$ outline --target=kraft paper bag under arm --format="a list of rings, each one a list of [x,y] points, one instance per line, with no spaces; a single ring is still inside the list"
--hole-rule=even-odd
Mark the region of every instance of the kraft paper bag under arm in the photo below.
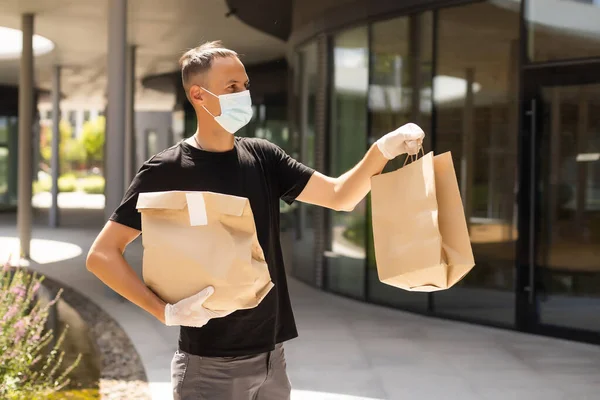
[[[252,308],[258,305],[273,286],[263,251],[258,241],[254,219],[249,200],[245,198],[209,192],[168,191],[168,192],[140,193],[136,207],[142,216],[143,270],[143,279],[147,286],[166,302],[173,304],[198,292],[208,286],[215,287],[214,294],[204,303],[205,307],[214,310],[235,310]]]
[[[376,260],[379,278],[384,283],[410,291],[435,291],[449,288],[462,279],[475,266],[469,235],[456,176],[450,152],[435,156],[430,152],[419,159],[393,172],[372,177],[372,221]]]

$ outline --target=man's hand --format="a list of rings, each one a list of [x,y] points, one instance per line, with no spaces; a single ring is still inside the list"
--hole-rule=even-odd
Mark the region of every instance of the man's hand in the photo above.
[[[408,153],[410,155],[417,154],[422,144],[423,139],[425,135],[423,130],[417,125],[413,123],[408,123],[385,135],[376,142],[379,149],[385,158],[389,160],[393,159],[402,154]]]
[[[201,327],[207,324],[210,319],[224,317],[232,313],[234,311],[215,311],[205,308],[203,304],[214,292],[214,288],[209,286],[198,293],[182,300],[173,305],[167,304],[165,308],[165,324],[169,326],[176,326],[174,325],[193,327]]]

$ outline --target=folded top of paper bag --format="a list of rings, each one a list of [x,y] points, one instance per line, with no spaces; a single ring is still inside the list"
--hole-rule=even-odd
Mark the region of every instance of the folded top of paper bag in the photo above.
[[[196,192],[175,191],[157,192],[140,193],[138,197],[137,206],[137,210],[181,210],[188,206],[190,221],[190,226],[199,226],[206,225],[208,220],[205,196],[215,196],[219,197],[218,201],[211,204],[214,211],[223,214],[235,216],[241,216],[248,201],[247,198],[210,192]]]

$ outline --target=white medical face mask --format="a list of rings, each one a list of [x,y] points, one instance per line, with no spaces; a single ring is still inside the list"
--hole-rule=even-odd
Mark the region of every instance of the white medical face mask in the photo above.
[[[244,126],[248,124],[253,116],[252,103],[249,90],[236,93],[219,95],[218,96],[203,88],[208,93],[218,98],[220,103],[221,113],[219,116],[215,116],[203,106],[204,109],[227,131],[232,134],[236,132]]]

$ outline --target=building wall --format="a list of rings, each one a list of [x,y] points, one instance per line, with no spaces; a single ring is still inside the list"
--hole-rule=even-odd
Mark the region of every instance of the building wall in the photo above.
[[[329,31],[358,24],[370,19],[379,19],[402,12],[407,14],[430,9],[436,5],[444,4],[446,6],[453,4],[465,3],[465,0],[307,0],[305,1],[293,1],[292,14],[292,32],[289,43],[294,46],[307,40],[324,31]]]
[[[529,0],[527,15],[521,15],[520,0],[460,1],[310,0],[294,2],[288,60],[292,60],[293,88],[291,118],[301,161],[335,177],[355,165],[376,139],[407,122],[417,122],[427,133],[425,149],[438,154],[451,151],[477,266],[454,288],[429,294],[405,291],[380,282],[373,240],[370,198],[360,203],[352,213],[320,212],[301,204],[296,216],[292,275],[329,291],[371,302],[427,313],[542,332],[544,323],[577,331],[577,336],[599,341],[600,324],[592,322],[594,310],[600,303],[600,291],[590,282],[600,283],[600,256],[583,257],[600,245],[600,205],[600,170],[600,164],[577,166],[577,151],[600,154],[598,119],[591,114],[600,111],[600,78],[596,65],[600,60],[600,27],[585,22],[588,16],[600,16],[600,8],[596,3]],[[385,173],[402,167],[402,159],[388,163]],[[571,29],[563,16],[578,16]],[[522,19],[532,18],[524,23],[530,34],[522,36]],[[534,99],[539,115],[528,111]],[[540,169],[532,179],[531,165]],[[540,76],[550,83],[543,87]],[[538,293],[531,303],[531,291]]]
[[[104,106],[96,105],[97,106],[80,103],[61,102],[61,119],[68,121],[72,129],[73,137],[77,138],[80,137],[83,131],[83,127],[86,122],[95,120],[98,116],[103,115],[104,110]],[[46,102],[38,104],[38,109],[40,116],[40,125],[51,127],[52,125],[52,104]]]
[[[174,144],[174,139],[172,133],[172,112],[150,111],[137,111],[135,117],[136,141],[136,154],[138,167],[155,154],[163,150],[168,148]]]
[[[482,229],[492,220],[502,221],[509,234],[498,238],[508,256],[501,259],[474,245],[480,267],[465,279],[463,287],[437,295],[402,291],[381,283],[378,277],[372,233],[371,207],[368,197],[350,213],[334,212],[312,212],[315,259],[309,263],[294,260],[293,272],[305,279],[311,275],[321,276],[326,290],[363,300],[426,312],[435,304],[438,310],[467,317],[494,307],[487,317],[497,323],[514,324],[514,207],[514,194],[517,133],[515,103],[517,99],[516,87],[508,84],[514,81],[518,60],[511,50],[519,32],[519,12],[484,2],[440,9],[436,22],[432,11],[409,8],[402,13],[398,3],[382,2],[365,5],[360,10],[346,11],[353,6],[338,0],[341,9],[333,7],[334,2],[325,2],[321,7],[328,7],[320,21],[333,24],[295,50],[302,55],[306,47],[318,43],[320,50],[313,66],[302,67],[318,69],[324,60],[330,60],[329,67],[320,71],[315,90],[321,94],[319,102],[300,101],[299,117],[308,113],[301,107],[314,107],[315,123],[322,124],[322,129],[315,129],[314,152],[320,155],[319,169],[329,175],[338,176],[353,167],[364,155],[371,143],[404,123],[417,122],[427,132],[426,151],[452,152],[469,220],[485,219],[476,229]],[[389,163],[384,172],[391,172],[403,165],[401,159]],[[394,13],[373,17],[384,7],[396,7]],[[502,162],[489,148],[494,141],[497,153],[503,153]],[[474,290],[481,292],[479,299],[466,295]],[[312,135],[311,130],[301,129],[300,135]],[[499,130],[506,132],[502,140],[497,139]],[[475,155],[475,141],[482,150]],[[348,25],[341,24],[344,11]],[[476,34],[488,29],[488,36]],[[363,21],[348,21],[362,16]],[[471,83],[472,91],[464,89]],[[306,13],[302,18],[313,18]],[[481,302],[486,297],[491,303]]]

